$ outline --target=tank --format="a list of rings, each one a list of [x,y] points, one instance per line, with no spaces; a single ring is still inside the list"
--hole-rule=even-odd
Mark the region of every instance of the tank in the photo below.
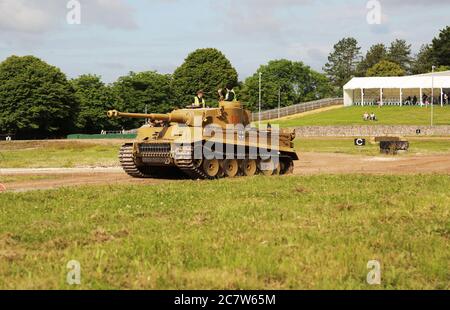
[[[145,119],[147,123],[138,130],[136,140],[121,147],[119,157],[122,166],[126,173],[135,178],[158,178],[186,176],[193,179],[206,179],[210,180],[227,177],[250,176],[261,174],[268,176],[277,175],[292,174],[294,167],[294,161],[299,159],[294,149],[295,132],[271,127],[270,124],[261,130],[251,126],[251,115],[249,111],[243,109],[240,102],[220,102],[218,108],[191,108],[179,109],[167,114],[144,114],[119,112],[115,110],[108,111],[107,115],[111,118],[117,118],[121,117]]]

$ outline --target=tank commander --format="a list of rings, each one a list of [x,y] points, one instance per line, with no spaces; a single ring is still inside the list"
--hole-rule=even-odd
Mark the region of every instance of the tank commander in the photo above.
[[[193,108],[194,107],[201,107],[205,108],[206,104],[204,96],[204,92],[203,90],[199,90],[194,98]]]
[[[225,98],[224,96],[224,101],[232,102],[233,101],[237,101],[237,97],[232,84],[227,84],[226,89]]]

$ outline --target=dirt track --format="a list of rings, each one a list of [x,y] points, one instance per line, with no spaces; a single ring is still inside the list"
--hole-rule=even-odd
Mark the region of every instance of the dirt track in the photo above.
[[[299,175],[332,174],[351,174],[355,173],[378,174],[413,174],[436,173],[450,174],[450,158],[448,154],[438,155],[394,156],[380,156],[374,157],[355,155],[320,153],[303,153],[300,160],[296,162],[294,174]],[[57,168],[55,169],[0,169],[0,183],[4,184],[8,191],[25,191],[41,189],[49,189],[63,187],[70,187],[84,185],[103,184],[107,185],[120,184],[162,184],[168,180],[146,179],[132,179],[122,172],[120,168],[77,168],[71,169]]]

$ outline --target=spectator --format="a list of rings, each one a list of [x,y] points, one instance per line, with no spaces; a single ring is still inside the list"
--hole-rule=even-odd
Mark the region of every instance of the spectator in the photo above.
[[[423,104],[428,105],[428,96],[425,94],[423,94],[422,99],[421,106],[425,105]]]
[[[412,104],[412,100],[411,96],[408,96],[405,102],[406,105],[411,105]]]
[[[444,102],[447,106],[449,103],[449,98],[447,93],[444,93],[444,98],[443,96]]]
[[[417,100],[418,102],[417,96],[414,96],[412,101],[413,105],[417,105]]]
[[[368,112],[365,112],[363,115],[363,120],[365,121],[369,121],[369,118],[370,116]]]

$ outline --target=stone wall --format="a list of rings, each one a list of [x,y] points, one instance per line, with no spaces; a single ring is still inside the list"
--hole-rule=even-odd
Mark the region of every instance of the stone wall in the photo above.
[[[377,125],[375,126],[309,126],[297,127],[295,128],[297,137],[334,137],[358,137],[381,136],[391,135],[406,136],[450,136],[450,125],[442,126],[436,126],[432,127],[428,126],[409,126],[403,125],[397,126]],[[416,131],[420,130],[419,135]]]

